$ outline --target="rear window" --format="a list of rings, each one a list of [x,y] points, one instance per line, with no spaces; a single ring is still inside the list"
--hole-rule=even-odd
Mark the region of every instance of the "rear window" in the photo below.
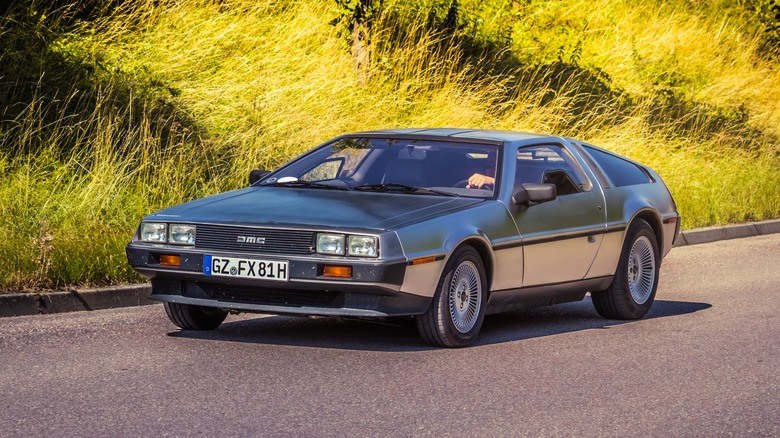
[[[650,183],[652,180],[647,173],[638,166],[626,160],[611,154],[589,147],[585,146],[585,148],[590,155],[599,165],[616,187]]]

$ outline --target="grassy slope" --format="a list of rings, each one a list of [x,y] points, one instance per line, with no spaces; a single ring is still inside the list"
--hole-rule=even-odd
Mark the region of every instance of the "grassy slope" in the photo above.
[[[494,8],[490,2],[463,2],[457,30],[433,32],[407,10],[397,8],[376,31],[374,64],[367,85],[358,82],[350,53],[329,21],[332,4],[324,0],[285,2],[235,0],[218,4],[131,2],[133,8],[84,21],[77,13],[61,26],[40,14],[3,24],[7,43],[15,26],[34,30],[13,40],[22,48],[31,37],[37,46],[2,52],[5,69],[0,75],[0,201],[0,256],[6,265],[0,276],[0,289],[130,281],[139,279],[125,264],[123,248],[139,219],[152,211],[195,197],[241,187],[250,168],[271,168],[329,138],[344,132],[390,127],[449,126],[523,130],[577,137],[647,163],[659,172],[671,188],[688,227],[780,217],[777,128],[780,121],[780,79],[776,64],[759,56],[757,29],[740,11],[671,6],[663,2],[560,1],[516,3],[514,8]],[[36,50],[27,70],[10,68],[31,55],[24,50]]]

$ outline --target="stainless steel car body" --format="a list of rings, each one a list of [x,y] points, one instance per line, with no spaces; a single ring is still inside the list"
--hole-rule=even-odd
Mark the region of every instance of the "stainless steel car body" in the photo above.
[[[650,224],[655,232],[662,257],[668,253],[679,231],[679,217],[672,197],[659,176],[646,166],[627,160],[648,175],[648,183],[617,187],[589,154],[601,149],[569,138],[499,131],[444,129],[409,129],[363,132],[340,137],[325,145],[342,138],[383,138],[428,141],[462,141],[498,146],[499,160],[494,197],[487,199],[459,198],[397,193],[360,193],[353,191],[327,191],[305,188],[265,188],[258,185],[185,204],[150,215],[143,221],[233,227],[250,236],[252,228],[317,233],[325,232],[377,236],[380,253],[374,260],[316,254],[260,254],[238,247],[215,249],[140,242],[138,231],[127,249],[129,263],[140,273],[152,279],[154,291],[151,298],[167,302],[269,313],[366,316],[417,315],[427,310],[451,254],[463,244],[476,248],[487,270],[490,312],[581,299],[587,291],[604,289],[612,282],[630,223],[641,217]],[[552,149],[566,155],[571,172],[579,174],[579,192],[536,205],[519,204],[512,201],[519,178],[517,157],[529,148]],[[291,278],[285,283],[258,280],[209,278],[203,275],[203,257],[208,253],[289,261]],[[339,292],[350,298],[340,304],[323,306],[300,303],[253,302],[251,298],[220,300],[208,288],[216,282],[227,288],[262,288],[274,293],[278,290],[304,290],[308,293]],[[349,265],[357,274],[350,279],[325,278],[320,273],[322,263]],[[174,268],[159,265],[154,258],[163,253],[181,256],[181,266]]]

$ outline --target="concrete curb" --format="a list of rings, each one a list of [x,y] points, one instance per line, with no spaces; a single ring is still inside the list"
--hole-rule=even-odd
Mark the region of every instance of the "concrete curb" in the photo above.
[[[151,285],[147,283],[80,290],[75,290],[35,293],[0,294],[0,317],[17,316],[103,309],[155,304],[147,298],[151,293]]]
[[[780,233],[780,219],[773,219],[764,221],[732,225],[694,229],[683,231],[674,247],[707,243],[718,241],[725,240],[771,234]]]
[[[154,304],[156,303],[147,299],[151,292],[151,285],[147,283],[89,289],[34,293],[0,294],[0,317],[17,316],[115,308]],[[780,233],[780,219],[759,222],[688,230],[682,232],[674,247],[707,243],[730,239]]]

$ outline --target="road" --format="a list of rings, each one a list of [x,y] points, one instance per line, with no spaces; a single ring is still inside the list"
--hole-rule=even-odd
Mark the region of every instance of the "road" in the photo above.
[[[595,313],[588,297],[582,302],[487,317],[476,346],[458,350],[432,349],[422,343],[412,324],[385,325],[355,321],[248,315],[231,316],[219,330],[207,334],[175,330],[160,305],[89,312],[7,318],[0,319],[0,436],[601,436],[780,436],[780,234],[677,248],[665,259],[656,303],[646,319],[629,322],[603,320]]]

